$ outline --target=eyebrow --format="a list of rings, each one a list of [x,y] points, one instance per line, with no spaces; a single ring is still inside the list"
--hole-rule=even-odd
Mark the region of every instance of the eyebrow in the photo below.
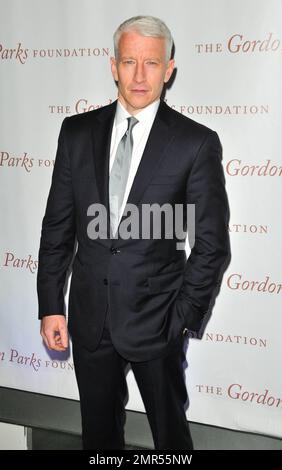
[[[128,59],[133,60],[137,60],[133,57],[129,56],[123,56],[119,58],[121,59],[119,60],[126,60]],[[149,57],[143,60],[151,60],[159,62],[161,62],[161,59],[153,57]]]

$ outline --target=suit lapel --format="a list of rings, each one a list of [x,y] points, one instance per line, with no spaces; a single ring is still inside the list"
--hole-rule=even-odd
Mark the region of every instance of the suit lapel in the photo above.
[[[127,204],[139,205],[138,204],[147,186],[157,170],[165,153],[166,148],[173,138],[171,119],[171,109],[161,100],[154,122],[139,165],[127,200]],[[110,236],[110,222],[109,199],[109,164],[110,154],[111,136],[117,101],[101,110],[101,114],[97,116],[93,128],[94,160],[96,179],[101,204],[107,209],[108,239]],[[126,218],[126,214],[122,215],[120,223]],[[117,241],[113,239],[113,244]]]
[[[110,155],[111,137],[115,114],[116,106],[117,101],[104,108],[102,108],[100,113],[96,118],[93,127],[93,131],[92,135],[93,139],[93,151],[95,171],[96,183],[101,204],[106,208],[107,214],[107,238],[110,239],[110,222],[109,199],[109,163]]]
[[[147,186],[157,170],[164,155],[167,146],[173,137],[170,127],[169,115],[167,113],[166,105],[161,101],[146,144],[143,154],[134,179],[132,185],[128,198],[127,203],[138,204]]]

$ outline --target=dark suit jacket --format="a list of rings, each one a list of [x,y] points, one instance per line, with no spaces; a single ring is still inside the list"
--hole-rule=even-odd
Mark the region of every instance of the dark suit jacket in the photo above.
[[[92,203],[102,203],[109,211],[108,190],[111,131],[115,114],[116,102],[97,110],[65,118],[61,129],[51,187],[42,226],[38,275],[39,317],[54,314],[64,314],[64,302],[63,291],[67,271],[72,259],[76,238],[78,248],[74,258],[69,300],[69,330],[74,340],[90,350],[96,350],[101,337],[107,305],[109,306],[112,340],[118,352],[130,361],[151,360],[167,352],[185,328],[198,332],[220,279],[221,271],[229,252],[227,225],[228,210],[221,159],[221,145],[215,132],[178,113],[161,101],[136,175],[127,202],[137,205],[158,203],[163,204],[196,204],[195,244],[187,261],[185,250],[176,250],[177,237],[165,239],[161,222],[162,237],[158,239],[118,239],[102,238],[94,240],[88,237],[87,228],[91,219],[87,212]]]

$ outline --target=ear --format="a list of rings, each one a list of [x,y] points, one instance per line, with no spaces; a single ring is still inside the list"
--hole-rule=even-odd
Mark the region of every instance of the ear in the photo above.
[[[173,72],[174,67],[175,63],[174,59],[170,59],[168,62],[167,68],[165,74],[164,83],[167,83],[169,80]]]
[[[111,70],[113,77],[115,81],[118,81],[117,63],[116,59],[113,57],[111,57],[110,60],[111,66]]]

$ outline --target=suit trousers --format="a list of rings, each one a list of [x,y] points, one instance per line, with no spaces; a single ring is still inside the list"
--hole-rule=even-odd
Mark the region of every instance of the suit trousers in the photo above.
[[[112,343],[109,327],[108,308],[101,341],[97,349],[92,352],[73,342],[73,354],[75,371],[80,397],[83,448],[87,450],[98,449],[102,450],[113,449],[124,449],[125,444],[124,433],[124,427],[126,418],[125,407],[125,401],[128,395],[125,369],[128,363],[117,351]],[[153,438],[155,449],[164,449],[193,450],[193,445],[188,423],[185,412],[185,404],[188,398],[183,368],[185,357],[183,350],[184,337],[181,335],[167,355],[153,360],[142,362],[130,362],[131,367],[142,398],[147,415]]]

